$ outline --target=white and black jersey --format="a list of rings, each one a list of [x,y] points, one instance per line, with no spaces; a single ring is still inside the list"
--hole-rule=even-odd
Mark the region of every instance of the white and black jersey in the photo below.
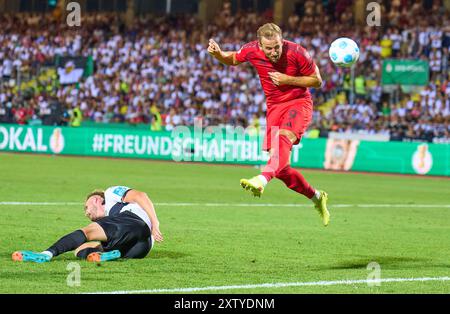
[[[151,224],[150,219],[144,209],[137,204],[133,203],[122,202],[128,192],[132,189],[125,186],[113,186],[106,189],[105,194],[105,216],[108,216],[112,217],[124,212],[128,211],[133,213],[140,217],[148,226],[151,231]]]

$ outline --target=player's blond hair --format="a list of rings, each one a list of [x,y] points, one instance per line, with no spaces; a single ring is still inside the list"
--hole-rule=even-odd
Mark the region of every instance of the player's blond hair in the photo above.
[[[257,30],[257,36],[259,43],[263,37],[267,39],[272,39],[277,36],[281,36],[279,37],[282,38],[282,32],[280,27],[274,23],[267,23],[263,25]]]
[[[95,196],[99,196],[103,198],[104,201],[105,197],[105,194],[104,196],[105,192],[102,190],[98,190],[100,189],[96,190],[95,190],[88,194],[86,198],[86,202],[90,197]]]

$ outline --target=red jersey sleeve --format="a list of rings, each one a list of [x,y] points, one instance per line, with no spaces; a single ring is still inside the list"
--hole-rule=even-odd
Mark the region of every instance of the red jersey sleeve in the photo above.
[[[249,61],[250,57],[255,51],[257,48],[257,41],[253,41],[242,46],[240,50],[236,52],[236,60],[240,62],[241,63]]]
[[[302,47],[298,45],[296,50],[295,53],[296,58],[300,72],[301,75],[306,76],[312,75],[315,71],[316,65],[310,54]]]

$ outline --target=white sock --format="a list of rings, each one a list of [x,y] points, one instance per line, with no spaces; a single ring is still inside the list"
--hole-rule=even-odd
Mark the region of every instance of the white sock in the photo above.
[[[258,175],[258,177],[262,182],[264,187],[265,186],[266,186],[268,182],[266,178],[264,178],[266,177],[262,175]]]
[[[320,199],[320,191],[316,190],[315,189],[315,193],[314,196],[310,199],[315,203],[317,203]]]
[[[43,254],[44,254],[50,257],[51,259],[53,256],[53,254],[49,251],[44,251],[40,253]]]

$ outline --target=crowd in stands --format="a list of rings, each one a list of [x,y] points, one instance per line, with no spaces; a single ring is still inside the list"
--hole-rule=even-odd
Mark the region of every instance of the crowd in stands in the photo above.
[[[165,129],[170,130],[179,125],[192,125],[200,121],[204,126],[224,124],[263,127],[265,123],[265,98],[257,75],[251,66],[225,67],[209,56],[206,50],[208,39],[213,37],[224,50],[238,50],[244,42],[255,40],[257,27],[272,20],[272,11],[263,14],[252,12],[231,13],[231,7],[226,4],[219,14],[206,26],[193,16],[138,16],[130,29],[126,27],[117,15],[104,13],[82,17],[82,27],[70,27],[54,19],[52,15],[3,15],[0,20],[0,122],[31,123],[39,121],[55,124],[70,124],[74,109],[82,114],[84,121],[103,123],[126,122],[131,124],[150,123],[153,130]],[[380,27],[354,24],[352,1],[345,0],[311,1],[300,1],[295,12],[282,27],[285,38],[302,44],[312,55],[321,71],[324,81],[323,88],[311,90],[315,102],[314,121],[309,129],[319,129],[322,136],[331,131],[389,135],[393,139],[418,139],[430,141],[434,138],[450,139],[450,75],[449,58],[450,36],[450,14],[445,9],[441,1],[404,0],[382,1],[382,18]],[[388,92],[381,85],[382,60],[390,57],[428,60],[430,67],[430,82],[425,88],[396,87]],[[334,67],[328,56],[328,46],[336,37],[351,37],[360,44],[361,55],[355,70],[355,88],[354,101],[350,104],[350,70]],[[95,64],[94,74],[75,84],[59,85],[57,75],[50,70],[57,55],[74,56],[92,56]],[[61,119],[46,117],[50,112],[57,112]]]

